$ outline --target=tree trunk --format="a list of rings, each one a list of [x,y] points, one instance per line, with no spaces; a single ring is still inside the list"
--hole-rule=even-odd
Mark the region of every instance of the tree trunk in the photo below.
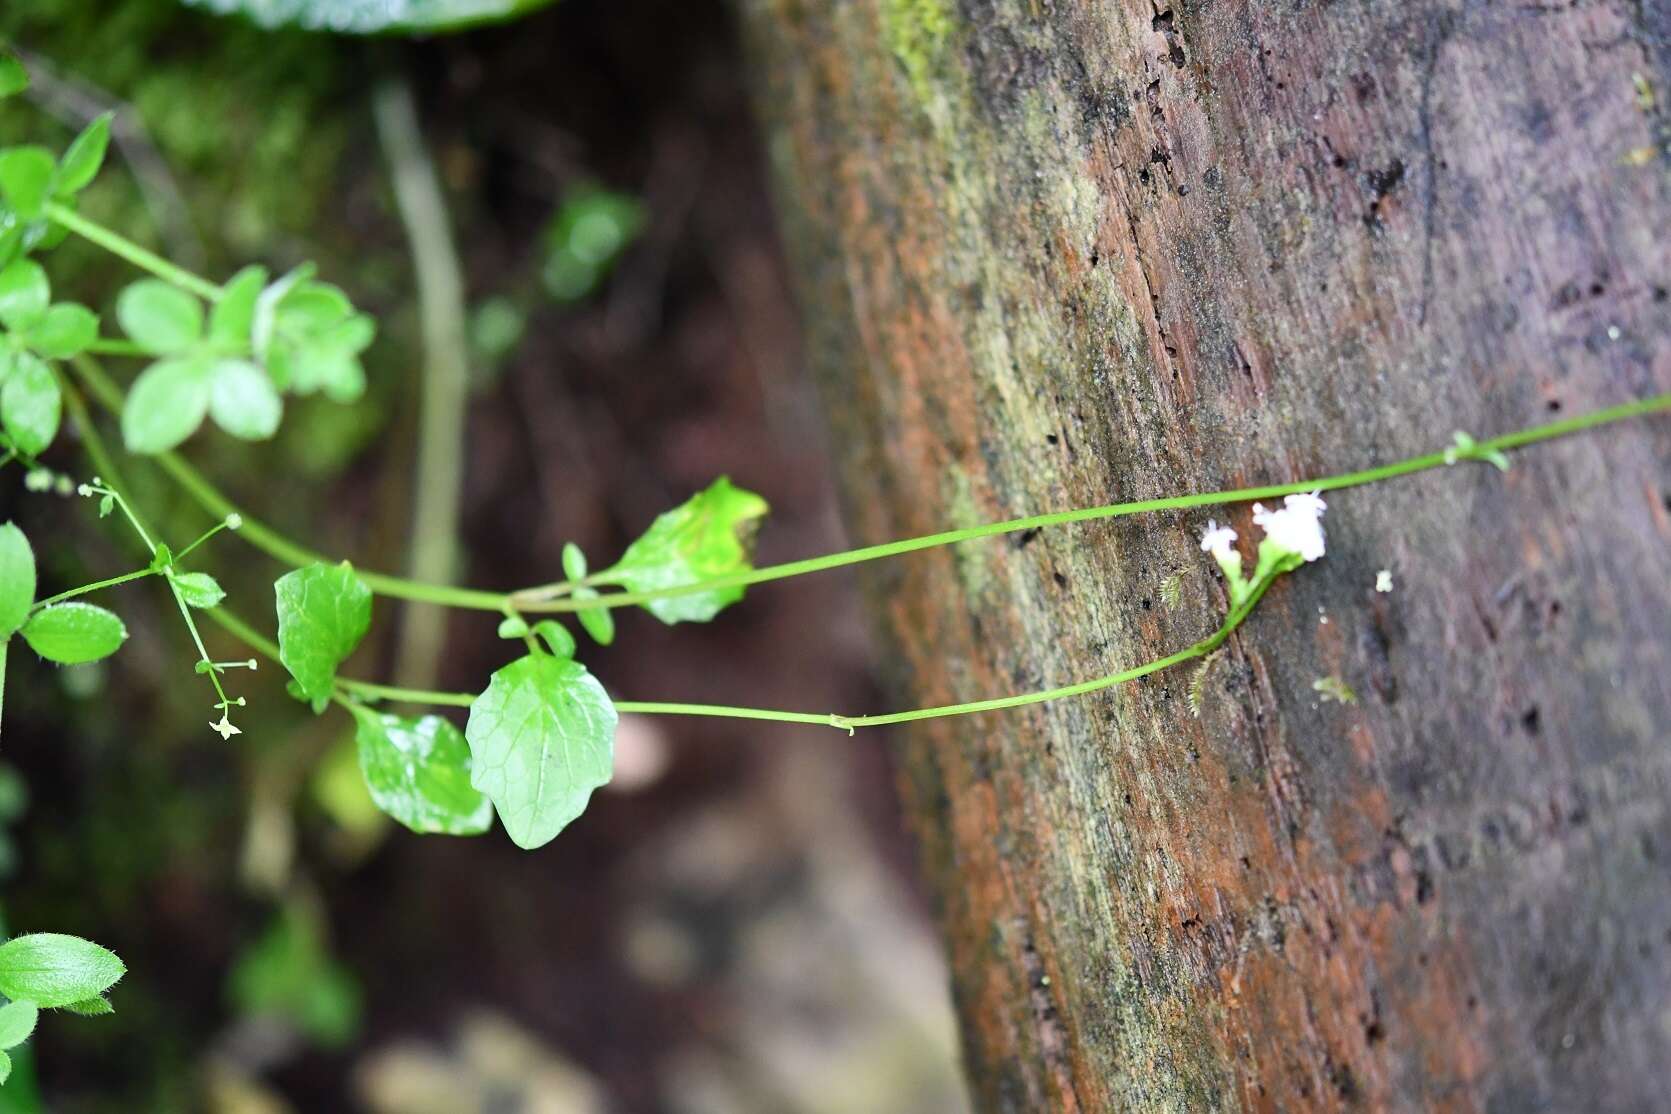
[[[1654,0],[1547,3],[1201,0],[1158,11],[1146,0],[741,0],[789,242],[803,285],[811,354],[830,405],[853,534],[862,543],[1046,510],[1324,475],[1442,447],[1456,429],[1483,436],[1671,388],[1671,9]],[[1193,717],[1188,667],[1073,701],[925,724],[900,734],[901,781],[949,947],[972,1087],[985,1110],[1242,1109],[1646,1110],[1671,1102],[1671,647],[1671,421],[1652,419],[1520,453],[1507,475],[1476,463],[1331,496],[1328,557],[1280,581],[1205,676]],[[1227,602],[1196,539],[1208,515],[1189,512],[1025,534],[872,566],[868,586],[903,705],[950,703],[1093,678],[1179,649],[1212,631]],[[1312,682],[1332,675],[1357,691],[1356,704],[1322,702]],[[1225,513],[1250,538],[1248,508]]]

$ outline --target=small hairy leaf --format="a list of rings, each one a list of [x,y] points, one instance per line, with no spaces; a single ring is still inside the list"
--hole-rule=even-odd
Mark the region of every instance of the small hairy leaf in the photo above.
[[[187,357],[160,361],[150,366],[135,380],[123,409],[121,424],[125,444],[134,453],[157,454],[174,448],[193,434],[200,426],[209,408],[211,389],[211,365],[201,357]]]
[[[17,57],[7,50],[0,48],[0,99],[15,95],[28,88],[29,82],[27,71]]]
[[[265,371],[247,360],[228,359],[219,361],[211,369],[209,412],[215,423],[232,436],[245,440],[264,440],[275,435],[282,418],[283,406],[282,399]]]
[[[208,330],[210,339],[217,344],[243,349],[251,346],[256,303],[267,283],[268,273],[265,267],[253,265],[242,269],[225,283],[221,298],[211,307]]]
[[[56,190],[60,195],[77,193],[93,181],[102,165],[110,138],[110,125],[115,112],[109,111],[95,118],[72,142],[59,163]]]
[[[100,996],[96,996],[67,1004],[62,1008],[71,1013],[81,1016],[91,1017],[111,1015],[115,1012],[114,1008],[107,998]]]
[[[580,664],[536,653],[519,659],[495,672],[488,688],[472,705],[465,733],[473,756],[472,784],[490,796],[511,839],[521,847],[532,849],[547,843],[584,810],[593,790],[611,780],[617,713],[602,685]]]
[[[36,588],[36,567],[32,549],[26,537],[16,525],[9,522],[0,527],[0,642],[5,641],[22,626],[34,601]]]
[[[18,353],[0,394],[0,418],[7,433],[19,449],[31,455],[38,455],[50,445],[58,432],[61,419],[62,401],[59,383],[47,364],[32,353]]]
[[[117,318],[124,331],[145,351],[158,355],[177,355],[190,349],[203,337],[204,313],[202,303],[193,295],[159,279],[143,279],[129,285],[119,294],[116,310]]]
[[[337,669],[354,650],[371,626],[371,594],[347,562],[335,565],[319,563],[286,574],[275,583],[280,659],[291,674],[304,698],[322,712],[332,693]]]
[[[65,665],[79,664],[99,660],[115,652],[127,638],[125,626],[118,616],[100,607],[82,602],[67,602],[42,609],[31,616],[21,629],[23,638],[41,658]]]
[[[353,709],[356,725],[356,743],[361,771],[376,806],[414,832],[471,835],[485,832],[492,823],[493,805],[471,782],[471,752],[463,734],[449,720],[433,714],[415,718],[379,713],[356,705]]]
[[[52,933],[19,936],[0,946],[0,993],[15,1001],[31,1001],[41,1008],[58,1008],[102,995],[125,974],[125,966],[115,954],[97,944],[74,936]]]
[[[0,151],[0,194],[18,217],[25,221],[41,219],[50,193],[53,176],[56,168],[52,154],[44,148],[36,146],[21,146]]]
[[[14,1001],[0,1008],[0,1050],[14,1048],[28,1038],[34,1030],[38,1019],[38,1007],[33,1001]]]
[[[69,359],[84,351],[98,336],[98,317],[86,307],[73,303],[61,303],[49,307],[41,318],[27,332],[26,343],[41,356],[53,359]]]
[[[224,600],[226,593],[211,575],[203,572],[179,573],[173,578],[182,598],[191,607],[205,609],[216,607]]]
[[[618,563],[601,575],[634,591],[651,591],[679,586],[752,568],[752,538],[769,506],[760,496],[732,485],[724,476],[680,506],[659,516],[644,535],[629,546]],[[739,586],[646,602],[643,606],[665,623],[711,620],[722,608],[743,598],[744,589]]]

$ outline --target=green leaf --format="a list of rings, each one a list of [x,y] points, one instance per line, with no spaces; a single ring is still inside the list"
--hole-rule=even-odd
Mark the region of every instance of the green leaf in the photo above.
[[[28,346],[43,357],[54,359],[69,359],[81,353],[96,340],[98,332],[98,317],[90,310],[76,303],[61,303],[49,307],[39,321],[28,329],[25,340]]]
[[[221,298],[210,309],[208,335],[215,344],[242,349],[251,347],[256,303],[267,283],[268,273],[265,267],[251,265],[240,270],[224,286]]]
[[[338,1046],[352,1039],[360,1020],[360,991],[351,973],[328,956],[319,917],[293,901],[275,918],[270,928],[238,957],[229,977],[229,989],[234,1003],[244,1013],[282,1018],[322,1045]]]
[[[760,496],[732,485],[724,476],[680,506],[659,516],[644,535],[630,545],[618,563],[601,575],[634,591],[651,591],[674,587],[752,569],[753,536],[770,506]],[[743,597],[744,587],[736,586],[652,601],[642,605],[665,623],[711,620],[720,610]]]
[[[544,641],[552,654],[559,659],[566,659],[574,657],[577,648],[574,636],[563,626],[553,619],[545,619],[537,622],[533,628],[533,632]]]
[[[32,353],[19,353],[0,393],[0,421],[18,448],[31,456],[40,454],[51,444],[59,429],[62,405],[60,386],[50,367]]]
[[[16,525],[9,522],[0,527],[0,642],[4,641],[21,628],[34,601],[36,588],[36,567],[32,549],[26,537]]]
[[[347,562],[336,565],[319,563],[288,573],[275,582],[280,660],[293,676],[303,697],[321,712],[332,694],[337,667],[354,651],[370,627],[372,595]]]
[[[159,279],[143,279],[129,285],[119,295],[116,308],[117,319],[126,333],[145,351],[159,355],[175,355],[189,350],[203,337],[204,313],[202,303],[193,295]]]
[[[544,6],[552,0],[186,0],[187,4],[225,15],[242,14],[267,29],[286,25],[342,33],[367,34],[396,31],[433,33],[511,19]]]
[[[110,139],[110,127],[114,112],[108,111],[94,119],[71,143],[59,164],[55,192],[61,195],[76,194],[92,182],[102,165]]]
[[[9,329],[17,331],[27,330],[41,320],[50,302],[50,285],[45,272],[39,263],[29,259],[17,259],[0,272],[0,321]]]
[[[527,635],[531,629],[525,620],[518,616],[508,616],[500,622],[497,630],[498,636],[503,639],[519,639]]]
[[[612,643],[615,633],[615,625],[612,611],[604,606],[576,611],[576,616],[583,628],[599,645],[608,645]],[[599,593],[593,588],[584,586],[573,589],[573,597],[579,601],[597,600]]]
[[[111,1015],[115,1012],[114,1008],[107,998],[100,996],[95,996],[79,1001],[70,1003],[61,1008],[69,1012],[80,1016],[91,1017]]]
[[[131,451],[144,454],[157,454],[174,448],[193,434],[200,426],[208,410],[211,396],[210,364],[201,357],[161,360],[147,368],[133,384],[123,410],[121,423],[124,442]]]
[[[39,1009],[33,1001],[14,1001],[0,1008],[0,1050],[11,1049],[22,1043],[31,1035],[36,1026]]]
[[[0,98],[10,97],[26,90],[29,85],[29,78],[25,68],[16,56],[4,48],[0,48]]]
[[[79,664],[99,660],[115,652],[127,638],[125,626],[118,616],[102,608],[82,602],[67,602],[42,609],[31,616],[21,628],[22,636],[35,652],[44,659],[67,665]],[[0,992],[8,993],[0,984]]]
[[[189,572],[176,575],[173,579],[175,586],[188,606],[200,609],[208,609],[218,606],[224,599],[226,594],[219,584],[210,574],[202,572]]]
[[[58,1008],[101,995],[117,982],[125,972],[125,966],[117,956],[103,947],[78,937],[53,933],[18,936],[0,946],[0,993],[11,999],[31,1001],[41,1008]]]
[[[471,708],[465,733],[473,756],[472,783],[491,798],[509,835],[519,846],[531,849],[547,843],[584,810],[593,790],[611,780],[617,713],[602,685],[579,663],[538,654],[522,657],[499,670]]]
[[[55,165],[52,154],[44,148],[36,146],[21,146],[0,151],[0,194],[18,217],[25,221],[41,220],[49,196]]]
[[[588,564],[583,552],[574,542],[566,542],[562,551],[562,564],[566,578],[572,582],[582,581],[586,576],[588,571]]]
[[[414,718],[380,713],[355,705],[356,743],[361,771],[374,802],[381,810],[414,832],[471,835],[483,833],[492,824],[492,802],[471,784],[471,751],[462,733],[447,719],[433,715]]]
[[[338,401],[353,401],[364,391],[364,374],[358,356],[375,338],[375,324],[370,317],[357,313],[344,293],[332,285],[311,281],[311,265],[303,266],[272,283],[257,300],[252,331],[253,350],[279,389],[301,394],[321,392]]]
[[[0,1084],[4,1084],[11,1076],[13,1069],[13,1063],[11,1057],[5,1051],[0,1051]]]
[[[246,360],[229,359],[218,361],[211,370],[209,412],[216,424],[234,437],[251,441],[268,439],[277,432],[283,413],[282,399],[265,370]]]

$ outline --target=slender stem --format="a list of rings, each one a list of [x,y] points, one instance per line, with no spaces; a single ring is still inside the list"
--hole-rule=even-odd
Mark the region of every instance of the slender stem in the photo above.
[[[89,354],[124,357],[151,358],[152,354],[133,341],[115,338],[98,338],[85,349]]]
[[[205,614],[225,630],[254,650],[276,664],[281,664],[280,649],[277,644],[257,631],[253,626],[225,607],[216,607],[207,610]]]
[[[48,202],[44,213],[51,221],[137,266],[174,285],[212,302],[221,298],[222,287],[188,271],[57,202]]]
[[[605,593],[585,601],[544,599],[557,585],[512,594],[517,608],[524,612],[571,612],[599,607],[616,608],[684,595],[762,583],[1008,533],[1144,513],[1272,499],[1286,495],[1355,487],[1447,466],[1460,456],[1439,451],[1376,467],[1332,476],[1257,487],[1136,501],[1038,515],[923,536],[701,580],[674,587],[646,591]],[[1671,410],[1671,393],[1662,395],[1510,433],[1481,443],[1461,459],[1479,460],[1489,452],[1505,452],[1623,420]]]
[[[338,685],[350,694],[369,698],[407,703],[461,707],[470,707],[478,697],[469,693],[425,690],[377,684],[348,678],[338,678]]]
[[[63,601],[157,574],[157,570],[153,568],[145,568],[114,577],[87,584],[74,588],[37,602],[31,611],[39,610]]]
[[[833,726],[837,717],[831,714],[804,713],[754,708],[702,704],[655,702],[632,702],[620,701],[614,705],[619,712],[639,714],[713,717]]]

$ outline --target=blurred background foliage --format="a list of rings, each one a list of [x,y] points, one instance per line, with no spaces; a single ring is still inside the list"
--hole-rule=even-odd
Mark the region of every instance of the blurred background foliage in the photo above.
[[[139,583],[119,590],[132,640],[108,663],[58,670],[14,654],[0,773],[0,917],[7,932],[49,928],[98,938],[129,962],[114,1018],[45,1028],[0,1096],[2,1111],[936,1111],[962,1108],[944,982],[893,808],[884,739],[838,740],[815,728],[625,719],[615,786],[556,844],[527,855],[502,838],[422,839],[388,825],[366,797],[344,719],[312,716],[264,668],[247,686],[246,734],[224,743],[207,730],[207,701],[168,601]],[[268,445],[200,435],[188,454],[249,509],[309,543],[377,569],[406,567],[424,345],[410,246],[371,106],[378,87],[410,87],[447,204],[466,291],[471,392],[463,466],[461,581],[500,588],[554,579],[563,541],[612,556],[658,513],[725,472],[772,501],[764,562],[840,546],[816,403],[800,373],[797,324],[774,234],[734,31],[723,3],[569,0],[514,24],[421,41],[273,30],[165,0],[35,0],[0,7],[0,37],[20,50],[36,79],[28,101],[0,109],[4,140],[61,144],[98,111],[117,108],[116,152],[82,205],[107,223],[218,280],[249,261],[280,271],[308,258],[382,322],[363,403],[300,402]],[[836,708],[877,706],[851,584],[831,576],[763,590],[711,626],[670,629],[638,614],[588,663],[622,697]],[[5,484],[0,509],[36,538],[44,584],[67,586],[131,567],[133,542],[77,501]],[[437,684],[477,690],[505,655],[490,616],[449,616]],[[224,535],[205,558],[238,610],[271,625],[272,579],[283,571]],[[72,239],[49,259],[55,288],[105,312],[132,272]],[[207,523],[154,469],[128,460],[128,486],[169,539],[188,540]],[[380,600],[374,636],[353,664],[359,675],[387,675],[396,661],[403,614]],[[86,464],[65,437],[46,463],[84,479]]]

